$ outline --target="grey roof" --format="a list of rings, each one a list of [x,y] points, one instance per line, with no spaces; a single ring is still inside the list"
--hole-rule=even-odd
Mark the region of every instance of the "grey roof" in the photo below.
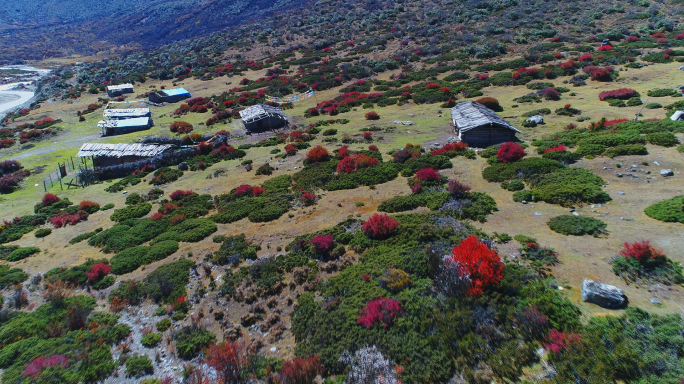
[[[118,109],[103,109],[103,115],[105,118],[114,117],[135,117],[146,116],[150,114],[150,107],[140,108]]]
[[[470,101],[462,102],[451,108],[452,121],[455,127],[462,132],[464,132],[481,126],[490,125],[497,125],[520,133],[522,133],[493,111],[481,104]]]
[[[114,157],[118,158],[126,156],[153,157],[173,147],[173,145],[161,145],[134,143],[108,144],[92,143],[84,143],[76,156],[81,157],[97,156],[100,157]]]
[[[240,115],[244,123],[250,123],[256,121],[261,120],[268,117],[276,117],[287,121],[287,116],[282,110],[282,109],[263,104],[259,104],[247,108],[239,112]]]
[[[117,85],[107,86],[106,89],[109,90],[128,89],[132,89],[133,87],[133,85],[129,83],[125,84],[123,84]]]

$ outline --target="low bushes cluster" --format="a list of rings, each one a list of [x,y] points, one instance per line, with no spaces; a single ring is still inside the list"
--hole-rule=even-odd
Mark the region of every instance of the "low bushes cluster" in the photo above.
[[[13,262],[21,260],[31,256],[41,251],[38,247],[26,247],[24,248],[18,248],[10,253],[5,259],[6,261]]]
[[[257,252],[262,248],[258,245],[253,244],[247,240],[244,234],[233,236],[221,239],[221,248],[212,254],[210,259],[213,264],[220,265],[228,265],[237,266],[244,260],[256,260],[257,256]]]
[[[155,171],[152,178],[149,183],[153,185],[161,185],[170,183],[179,179],[183,175],[183,171],[179,170],[176,168],[167,167],[163,167]]]
[[[662,250],[658,249],[651,245],[649,241],[640,241],[632,243],[625,243],[619,255],[612,259],[613,271],[628,283],[646,281],[644,282],[661,283],[668,285],[684,283],[684,276],[682,273],[682,267],[663,254]]]
[[[28,279],[29,275],[21,270],[20,268],[11,268],[7,265],[0,265],[0,288],[5,288],[10,287],[16,284],[21,283]]]
[[[583,235],[591,235],[595,237],[598,237],[606,233],[606,225],[603,221],[589,217],[569,215],[562,215],[551,218],[548,223],[549,228],[555,232],[566,235],[582,236]]]
[[[106,259],[89,259],[84,263],[70,268],[62,267],[55,268],[46,272],[44,276],[47,282],[61,281],[77,287],[81,287],[90,286],[96,289],[104,289],[114,283],[113,279],[107,276],[111,270],[109,263]]]
[[[149,247],[143,246],[128,248],[112,257],[110,261],[112,269],[112,273],[119,275],[131,272],[143,265],[149,264],[156,261],[164,259],[177,251],[179,246],[178,242],[174,240],[166,240],[157,242]]]
[[[195,263],[187,259],[183,259],[178,261],[163,265],[157,268],[141,281],[133,281],[123,282],[115,289],[110,292],[109,297],[110,304],[124,302],[131,305],[136,305],[146,298],[149,298],[158,303],[161,302],[172,304],[177,304],[177,299],[185,297],[186,293],[186,286],[189,281],[189,272],[191,268],[195,267]]]
[[[684,224],[684,195],[680,195],[651,205],[644,210],[645,214],[650,217],[657,220],[667,222],[678,222]]]
[[[110,217],[111,220],[117,222],[122,222],[128,220],[142,217],[146,215],[150,212],[152,208],[152,204],[148,203],[142,203],[134,205],[130,205],[126,207],[114,210],[114,213]]]

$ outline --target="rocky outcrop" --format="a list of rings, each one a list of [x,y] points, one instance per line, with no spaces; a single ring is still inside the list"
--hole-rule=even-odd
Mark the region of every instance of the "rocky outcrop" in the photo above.
[[[613,309],[617,309],[625,307],[628,302],[628,300],[624,293],[624,291],[612,285],[604,284],[588,279],[583,281],[582,288],[582,301],[596,304],[604,308]]]

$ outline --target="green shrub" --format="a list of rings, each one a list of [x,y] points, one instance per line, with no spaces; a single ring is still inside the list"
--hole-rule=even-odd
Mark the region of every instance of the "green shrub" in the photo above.
[[[163,167],[154,172],[154,176],[149,183],[153,185],[160,185],[169,183],[177,180],[183,175],[183,171],[178,170],[177,168]]]
[[[0,265],[0,288],[6,288],[18,283],[24,282],[30,276],[18,268],[11,268],[7,265]]]
[[[85,263],[68,268],[64,267],[60,267],[52,269],[46,272],[44,276],[46,281],[52,281],[59,280],[73,285],[77,287],[83,287],[87,285],[89,281],[86,273],[90,270],[93,265],[101,263],[110,264],[106,259],[94,259],[88,258]]]
[[[512,238],[517,241],[522,245],[529,243],[537,243],[537,240],[534,238],[524,235],[516,235]]]
[[[122,191],[128,186],[133,186],[139,184],[142,180],[143,174],[139,174],[137,175],[130,175],[125,177],[109,186],[109,187],[105,188],[105,192],[114,193]]]
[[[633,97],[629,99],[628,99],[625,104],[629,107],[632,106],[638,106],[643,104],[641,98],[637,97]]]
[[[512,197],[514,201],[519,202],[520,202],[524,201],[529,202],[533,201],[533,195],[532,191],[528,190],[522,190],[514,193]]]
[[[684,283],[684,276],[682,273],[682,267],[664,255],[660,255],[652,259],[648,259],[640,260],[634,257],[626,257],[619,255],[611,260],[613,270],[616,275],[624,279],[627,283],[645,281],[651,283],[660,283],[668,285]]]
[[[126,197],[125,204],[130,206],[131,205],[136,205],[144,203],[145,201],[141,195],[137,193],[131,193]]]
[[[174,240],[164,240],[156,243],[150,247],[144,260],[144,264],[148,264],[158,260],[162,260],[176,252],[178,250],[179,246],[178,242]]]
[[[109,203],[105,205],[100,208],[101,211],[104,211],[114,208],[115,205],[113,203]]]
[[[659,89],[649,90],[646,94],[650,97],[662,97],[672,96],[676,96],[680,95],[678,91],[672,88],[667,88],[665,89]]]
[[[36,231],[34,235],[35,235],[36,238],[42,238],[47,236],[51,234],[52,232],[53,231],[49,228],[41,228]]]
[[[521,180],[517,179],[509,182],[504,181],[501,185],[502,188],[513,192],[523,190],[525,187],[524,182]]]
[[[153,204],[147,203],[135,205],[119,209],[115,209],[114,213],[112,214],[110,218],[112,221],[119,222],[130,219],[143,217],[148,214],[151,210]]]
[[[131,272],[135,270],[142,265],[150,247],[142,246],[138,246],[136,247],[128,248],[118,253],[111,258],[110,263],[112,268],[111,272],[114,274],[120,275]]]
[[[606,147],[605,145],[597,144],[581,144],[576,151],[576,153],[583,156],[590,155],[600,155],[606,151]]]
[[[139,377],[154,373],[152,362],[147,356],[143,355],[136,355],[126,360],[125,366],[126,366],[125,370],[126,376],[131,377]]]
[[[147,288],[147,295],[156,302],[166,301],[173,302],[178,298],[186,294],[186,286],[189,281],[189,272],[190,268],[194,267],[195,263],[186,259],[178,261],[160,266],[147,276],[143,281]]]
[[[494,157],[497,153],[499,149],[500,145],[494,145],[489,147],[488,147],[480,152],[480,157],[488,159]]]
[[[116,281],[116,279],[112,276],[107,276],[103,278],[103,279],[92,285],[92,288],[99,291],[100,290],[106,289],[113,285]]]
[[[525,180],[533,179],[543,174],[550,173],[565,167],[563,164],[553,160],[538,158],[526,158],[512,163],[496,163],[484,169],[482,173],[483,178],[490,182],[501,182],[518,178]]]
[[[164,332],[171,327],[171,320],[167,318],[165,318],[156,323],[156,327],[159,332]]]
[[[79,235],[73,238],[69,241],[69,244],[74,244],[87,240],[96,235],[102,231],[102,228],[98,228],[94,231]]]
[[[620,145],[615,147],[609,148],[604,151],[602,155],[608,157],[613,158],[618,156],[639,155],[647,155],[648,153],[647,149],[643,145],[635,144],[629,144],[627,145]]]
[[[11,262],[18,261],[26,258],[39,252],[40,252],[40,249],[36,247],[27,247],[25,248],[19,248],[9,254],[5,260]]]
[[[663,107],[662,104],[658,103],[650,103],[645,106],[646,109],[658,109]]]
[[[212,333],[204,329],[199,329],[195,330],[189,327],[183,327],[172,336],[175,341],[176,354],[181,358],[187,360],[194,358],[198,353],[205,349],[216,340],[216,336]]]
[[[174,240],[182,242],[199,242],[213,233],[217,231],[218,228],[214,222],[208,219],[196,218],[198,219],[189,219],[184,221],[178,225],[172,227],[170,231],[162,234],[154,239],[153,244],[167,240]]]
[[[160,333],[156,333],[152,332],[154,333],[149,333],[146,335],[142,337],[141,342],[142,345],[148,348],[152,348],[158,345],[162,339],[162,335]]]
[[[182,312],[175,312],[169,317],[173,320],[176,321],[180,321],[184,320],[187,315],[186,313]]]
[[[677,147],[677,151],[680,153],[684,153],[684,145],[681,145]]]
[[[259,167],[256,172],[256,175],[271,175],[275,169],[275,168],[272,167],[267,163]]]
[[[678,139],[673,133],[669,132],[654,132],[646,134],[646,139],[648,143],[665,147],[670,147],[674,146],[680,143]]]
[[[224,238],[221,247],[211,257],[212,264],[221,265],[237,265],[242,261],[247,259],[252,260],[257,260],[257,252],[262,248],[259,246],[247,241],[244,234]]]
[[[647,216],[660,221],[669,222],[678,222],[684,224],[684,195],[680,195],[649,206],[644,211]]]
[[[553,218],[547,223],[551,229],[555,232],[567,235],[581,236],[587,234],[597,237],[606,233],[606,224],[602,221],[594,218],[588,217],[569,215],[561,215]]]

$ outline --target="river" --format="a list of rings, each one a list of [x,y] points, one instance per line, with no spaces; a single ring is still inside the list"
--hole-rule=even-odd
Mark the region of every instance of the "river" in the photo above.
[[[36,73],[37,74],[26,81],[4,84],[0,84],[0,117],[4,116],[5,112],[24,105],[30,101],[34,95],[35,91],[23,89],[15,90],[13,89],[20,85],[29,85],[34,81],[36,81],[45,76],[51,71],[48,69],[42,69],[26,66],[11,66],[7,67],[0,67],[0,70],[5,69],[19,69],[24,71]]]

